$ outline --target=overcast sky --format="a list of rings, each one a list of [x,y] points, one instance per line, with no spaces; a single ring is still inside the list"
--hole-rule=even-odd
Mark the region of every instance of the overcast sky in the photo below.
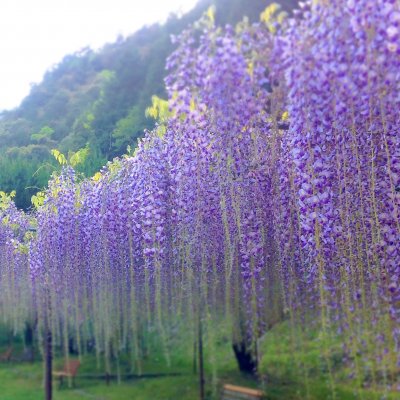
[[[31,83],[40,83],[45,71],[58,62],[66,55],[87,46],[98,48],[107,43],[113,42],[119,34],[125,36],[139,29],[144,25],[165,20],[171,12],[186,12],[194,6],[197,0],[0,0],[0,110],[16,107],[29,92]]]

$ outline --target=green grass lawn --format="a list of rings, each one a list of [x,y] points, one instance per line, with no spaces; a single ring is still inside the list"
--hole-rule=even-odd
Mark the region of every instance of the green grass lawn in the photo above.
[[[205,343],[206,393],[209,400],[219,399],[222,385],[228,383],[263,389],[268,400],[334,400],[378,400],[382,399],[395,400],[400,398],[399,393],[368,388],[358,388],[355,382],[348,378],[349,372],[348,366],[342,364],[341,343],[329,338],[329,366],[323,355],[323,348],[327,344],[318,332],[308,332],[299,344],[298,337],[291,332],[288,323],[284,322],[276,326],[259,341],[261,360],[258,372],[262,379],[257,380],[239,372],[227,335],[222,334],[213,347],[213,352],[209,351],[210,346]],[[143,363],[143,374],[178,374],[174,376],[167,376],[132,378],[123,378],[119,384],[115,378],[108,387],[103,379],[104,367],[97,368],[95,356],[91,354],[82,357],[82,364],[78,372],[75,388],[69,388],[66,384],[59,390],[57,381],[54,382],[54,400],[88,399],[97,400],[178,400],[193,400],[198,398],[198,377],[193,371],[193,357],[190,344],[175,343],[171,355],[171,367],[167,367],[161,350],[150,353]],[[0,363],[0,400],[42,400],[44,396],[42,380],[44,368],[39,360],[33,363],[13,361],[9,363]],[[123,375],[130,373],[127,357],[120,360],[120,370]],[[61,357],[54,361],[54,370],[61,369],[63,362]],[[15,358],[22,350],[21,343],[15,343]],[[8,347],[3,342],[0,348],[0,354]],[[332,391],[330,376],[334,379],[334,391]],[[97,374],[98,378],[92,379]],[[116,369],[114,364],[113,373]]]
[[[120,369],[122,377],[120,384],[115,377],[107,387],[104,377],[104,369],[102,365],[98,370],[95,356],[91,354],[82,356],[82,363],[77,375],[75,387],[71,388],[65,383],[62,388],[58,387],[58,381],[54,379],[54,400],[88,399],[99,400],[129,400],[133,399],[142,400],[191,400],[199,398],[198,375],[193,372],[193,357],[191,345],[176,343],[171,356],[171,367],[167,367],[162,350],[152,352],[143,362],[142,370],[143,374],[176,374],[176,376],[142,377],[126,378],[127,374],[131,373],[127,355],[120,360]],[[44,399],[43,381],[43,363],[39,360],[33,363],[12,361],[8,363],[0,363],[0,400],[40,400]],[[231,348],[227,340],[223,340],[217,347],[217,354],[214,354],[217,368],[212,368],[210,361],[211,354],[205,350],[206,390],[208,400],[220,398],[219,393],[223,383],[230,383],[253,387],[259,387],[258,382],[253,378],[240,374]],[[15,359],[22,353],[22,343],[13,343]],[[59,358],[54,361],[54,371],[62,368],[63,358]],[[0,353],[6,350],[7,345],[0,345]],[[112,371],[116,374],[116,364]],[[98,374],[98,378],[92,377]]]
[[[196,378],[192,375],[160,378],[145,378],[136,380],[132,380],[118,384],[113,381],[108,387],[104,381],[80,378],[78,373],[75,388],[68,388],[66,384],[62,389],[58,389],[58,385],[55,381],[54,400],[84,399],[103,400],[151,399],[155,400],[162,399],[175,399],[179,398],[183,400],[195,399],[197,394]],[[36,363],[32,365],[16,364],[12,363],[9,365],[4,365],[0,366],[0,398],[3,400],[42,400],[44,396],[42,385],[42,368],[41,363]]]
[[[343,363],[343,355],[342,344],[338,337],[327,337],[317,330],[305,332],[292,332],[288,322],[284,322],[275,326],[272,330],[266,333],[260,342],[261,362],[259,372],[263,376],[264,386],[270,400],[280,399],[291,400],[355,400],[359,399],[366,400],[400,400],[400,395],[393,387],[386,389],[381,385],[374,389],[367,387],[360,387],[355,380],[349,377],[352,371],[350,367]]]

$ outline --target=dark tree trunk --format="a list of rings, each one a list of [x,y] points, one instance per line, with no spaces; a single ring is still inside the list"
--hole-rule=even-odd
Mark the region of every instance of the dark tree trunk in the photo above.
[[[204,400],[205,398],[205,384],[204,365],[203,344],[202,322],[200,317],[199,319],[198,326],[198,342],[199,372],[199,382],[200,396],[200,400]]]
[[[32,362],[34,362],[35,355],[34,348],[34,333],[36,322],[33,324],[30,322],[26,322],[25,326],[24,335],[24,352],[22,358],[22,360]]]
[[[252,355],[250,350],[247,345],[243,340],[242,342],[233,344],[233,348],[238,364],[240,371],[254,375],[257,371],[257,359]]]
[[[45,354],[44,353],[45,359],[45,400],[52,400],[52,335],[51,330],[48,326],[48,321],[46,321],[46,326],[44,338]]]
[[[33,328],[32,326],[28,321],[25,326],[24,336],[25,344],[28,347],[32,347],[33,345],[33,337],[34,333],[33,332]]]
[[[52,363],[53,359],[52,348],[52,341],[51,318],[51,313],[50,292],[48,286],[46,286],[45,291],[45,296],[44,325],[44,361],[45,367],[44,376],[45,396],[45,400],[52,400]]]
[[[68,342],[68,346],[69,354],[74,354],[74,355],[78,354],[77,348],[76,348],[74,339],[71,337],[69,337]]]

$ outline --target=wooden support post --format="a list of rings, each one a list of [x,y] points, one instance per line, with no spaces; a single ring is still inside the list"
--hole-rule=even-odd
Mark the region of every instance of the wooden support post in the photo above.
[[[52,334],[50,326],[50,308],[49,301],[46,302],[44,333],[44,347],[45,377],[44,381],[45,391],[45,400],[52,400]]]
[[[48,278],[47,275],[45,279],[44,296],[44,344],[44,376],[45,396],[45,400],[52,400],[52,362],[53,361],[52,346],[51,316],[52,311],[51,308],[50,290],[48,282]]]
[[[204,400],[205,398],[205,386],[204,365],[203,344],[203,339],[202,324],[201,317],[199,314],[198,329],[198,346],[199,368],[199,384],[200,396],[200,400]]]

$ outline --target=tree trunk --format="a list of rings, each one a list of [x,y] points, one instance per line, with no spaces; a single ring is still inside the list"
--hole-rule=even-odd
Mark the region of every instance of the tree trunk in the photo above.
[[[32,347],[33,345],[33,335],[34,335],[33,331],[33,327],[30,322],[26,322],[25,327],[24,333],[24,337],[25,345],[28,347]]]
[[[50,292],[49,288],[46,284],[45,292],[45,296],[44,323],[44,352],[45,374],[44,378],[45,394],[45,400],[52,400],[52,343],[51,318],[51,313]]]
[[[200,396],[200,400],[204,400],[205,398],[205,386],[204,365],[203,344],[202,326],[201,317],[199,317],[198,326],[198,346],[199,368],[199,382]]]
[[[77,355],[78,354],[78,350],[77,350],[75,342],[73,337],[69,337],[68,340],[68,348],[69,354]]]
[[[249,348],[245,341],[243,341],[238,343],[234,343],[232,346],[237,360],[240,371],[243,372],[254,375],[257,371],[257,359],[253,357]]]
[[[52,400],[52,334],[51,330],[48,325],[48,321],[46,321],[46,325],[44,338],[44,342],[45,372],[45,400]]]

